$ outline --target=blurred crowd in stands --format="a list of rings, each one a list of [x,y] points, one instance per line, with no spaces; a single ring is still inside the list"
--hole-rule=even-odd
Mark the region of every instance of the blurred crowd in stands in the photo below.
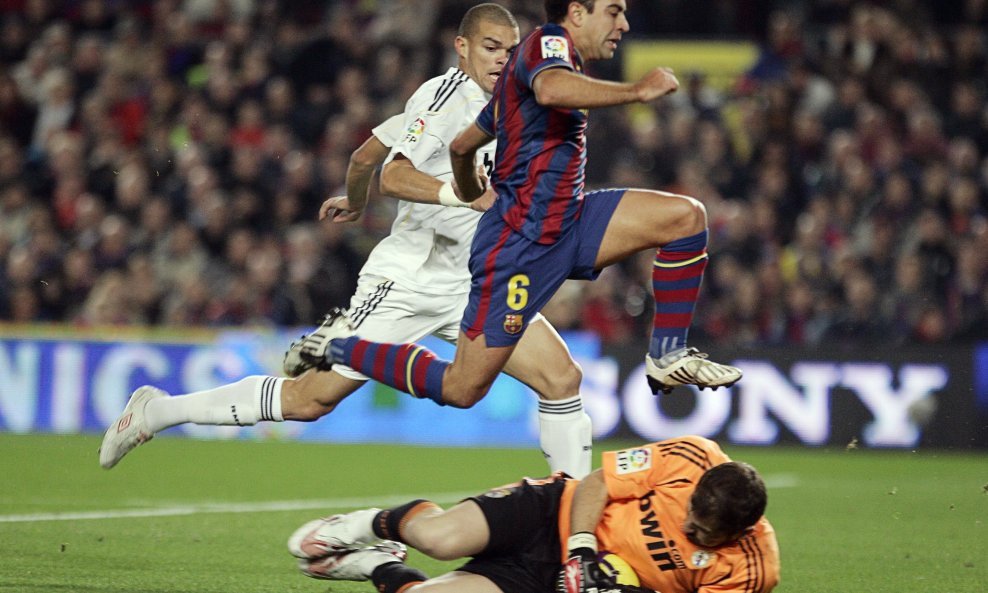
[[[178,326],[307,325],[332,306],[346,305],[367,252],[390,229],[394,201],[377,195],[358,224],[317,223],[317,208],[326,197],[341,193],[349,155],[381,120],[398,112],[417,85],[455,63],[451,39],[469,0],[0,0],[0,322]],[[701,71],[680,72],[681,92],[643,108],[603,109],[590,116],[588,187],[641,186],[683,193],[704,201],[709,214],[712,256],[691,337],[700,346],[934,343],[988,338],[988,2],[806,0],[750,3],[712,0],[629,1],[633,38],[713,38],[755,42],[760,48],[755,62],[727,86],[713,85]],[[598,282],[568,282],[544,312],[562,329],[589,329],[609,343],[644,343],[651,324],[650,253],[604,272]],[[501,1],[516,12],[524,32],[541,21],[541,1]],[[599,76],[620,77],[620,63],[596,67]]]

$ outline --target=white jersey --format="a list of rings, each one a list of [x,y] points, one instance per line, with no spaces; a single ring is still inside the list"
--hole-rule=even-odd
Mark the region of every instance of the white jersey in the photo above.
[[[387,147],[390,148],[397,144],[404,131],[404,114],[400,113],[391,117],[372,129],[372,134]]]
[[[372,251],[361,273],[392,280],[414,291],[434,295],[465,293],[471,288],[468,264],[472,239],[481,213],[468,208],[400,201],[390,235],[382,240]],[[419,171],[445,181],[452,181],[452,167],[449,155],[449,145],[459,132],[471,125],[490,98],[467,74],[457,68],[451,68],[447,73],[424,83],[406,103],[404,114],[393,117],[374,129],[375,136],[392,149],[388,161],[400,153]],[[495,142],[491,142],[478,152],[478,158],[490,168],[493,164]],[[402,125],[395,141],[396,118],[402,118]]]

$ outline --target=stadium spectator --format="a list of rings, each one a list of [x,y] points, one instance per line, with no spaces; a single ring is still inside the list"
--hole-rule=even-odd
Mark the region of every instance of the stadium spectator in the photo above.
[[[763,515],[767,499],[764,482],[752,466],[731,461],[713,441],[689,435],[630,449],[603,453],[602,466],[580,482],[560,473],[542,480],[525,479],[470,498],[445,511],[430,501],[419,499],[387,510],[367,509],[307,522],[292,534],[287,544],[304,574],[318,579],[372,581],[379,592],[455,591],[473,593],[543,593],[547,591],[613,593],[659,591],[666,593],[764,593],[772,590],[779,581],[779,551],[772,526]],[[432,579],[403,563],[406,544],[439,561],[472,558],[457,570]],[[605,550],[628,562],[644,588],[621,588],[603,570],[597,553]]]
[[[305,1],[169,2],[90,0],[60,3],[40,0],[5,4],[0,15],[0,229],[0,270],[6,270],[15,248],[32,243],[26,212],[49,211],[61,248],[41,278],[51,289],[38,310],[23,306],[18,320],[80,323],[81,304],[103,272],[85,283],[72,279],[73,299],[64,296],[66,260],[96,249],[103,218],[122,216],[130,225],[130,252],[153,258],[163,241],[161,225],[145,229],[134,201],[167,203],[166,226],[191,223],[211,267],[238,268],[224,261],[236,228],[274,237],[284,255],[295,226],[312,223],[319,201],[342,188],[341,163],[370,134],[367,125],[393,115],[421,82],[450,63],[444,35],[420,35],[426,23],[448,32],[450,15],[475,3],[465,0],[378,3]],[[800,302],[808,288],[822,306],[803,311],[811,327],[830,325],[825,312],[847,309],[844,292],[834,290],[834,263],[846,240],[882,289],[900,260],[912,257],[916,248],[909,231],[931,209],[946,227],[935,246],[937,267],[917,297],[945,306],[945,337],[973,337],[971,320],[988,318],[985,300],[972,297],[988,277],[985,268],[962,269],[964,243],[983,245],[988,204],[988,117],[985,112],[988,10],[983,2],[944,3],[930,0],[884,5],[810,0],[793,4],[779,0],[728,9],[724,3],[698,17],[693,11],[631,0],[643,34],[736,35],[772,49],[748,83],[718,86],[711,76],[685,74],[682,97],[634,111],[602,110],[590,118],[588,186],[605,188],[631,180],[695,196],[706,204],[711,221],[712,279],[731,254],[750,270],[763,264],[780,268],[782,302]],[[821,195],[831,212],[817,275],[793,274],[779,251],[798,249],[797,222]],[[381,199],[339,242],[355,255],[354,269],[388,229],[393,210]],[[276,191],[289,176],[285,156],[296,151],[313,166],[294,214],[272,229]],[[734,294],[708,278],[699,311],[733,325]],[[189,202],[192,163],[206,167],[221,191],[202,202]],[[237,308],[223,301],[230,285],[247,281],[242,265],[208,295],[216,310]],[[608,274],[613,294],[644,281],[630,265]],[[648,335],[632,308],[616,307],[620,328],[632,321],[631,343]],[[154,266],[163,301],[182,292],[165,265]],[[203,215],[223,197],[229,220],[226,238]],[[509,2],[530,24],[543,18],[528,2]],[[588,329],[595,324],[568,310],[564,326]],[[396,18],[414,4],[415,27],[395,28]],[[879,239],[884,252],[866,236],[878,223],[890,226]],[[893,338],[914,341],[919,316]],[[710,330],[719,345],[732,346],[740,337]],[[721,223],[744,211],[744,233]],[[0,282],[0,303],[10,303],[13,287]],[[354,291],[354,275],[344,275],[340,295]],[[134,170],[144,171],[146,190],[132,183]],[[565,307],[578,307],[586,298],[568,294]],[[967,293],[963,316],[951,299]],[[0,320],[11,320],[9,305],[0,305]],[[223,324],[233,318],[221,315],[204,323]],[[123,187],[134,190],[119,204]]]

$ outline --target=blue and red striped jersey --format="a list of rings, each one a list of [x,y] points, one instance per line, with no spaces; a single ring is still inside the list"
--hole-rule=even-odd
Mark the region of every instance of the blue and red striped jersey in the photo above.
[[[477,118],[477,126],[498,140],[492,180],[499,197],[494,206],[512,229],[534,242],[551,245],[579,218],[583,202],[586,156],[585,133],[587,118],[586,111],[545,107],[537,102],[532,86],[535,76],[548,68],[561,67],[582,73],[582,61],[565,29],[558,24],[547,24],[534,30],[517,46],[498,80],[492,99]]]

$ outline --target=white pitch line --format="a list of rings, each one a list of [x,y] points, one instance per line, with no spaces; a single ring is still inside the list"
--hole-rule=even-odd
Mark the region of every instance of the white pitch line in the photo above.
[[[393,495],[374,497],[359,497],[312,500],[293,500],[235,503],[198,503],[145,508],[119,509],[92,511],[0,515],[0,523],[10,523],[112,519],[196,515],[194,514],[227,513],[283,512],[316,509],[327,511],[354,508],[394,506],[415,499],[426,499],[441,503],[456,502],[475,495],[480,491],[466,492],[450,492],[427,495]],[[768,489],[774,489],[795,487],[799,482],[795,474],[776,474],[764,477]]]
[[[475,492],[453,493],[448,492],[429,495],[394,495],[375,497],[361,497],[314,500],[292,500],[237,503],[197,503],[159,507],[92,511],[0,515],[0,523],[89,520],[192,515],[196,514],[223,513],[280,512],[314,509],[329,510],[352,508],[393,506],[419,498],[423,498],[443,503],[458,501],[479,493]]]

